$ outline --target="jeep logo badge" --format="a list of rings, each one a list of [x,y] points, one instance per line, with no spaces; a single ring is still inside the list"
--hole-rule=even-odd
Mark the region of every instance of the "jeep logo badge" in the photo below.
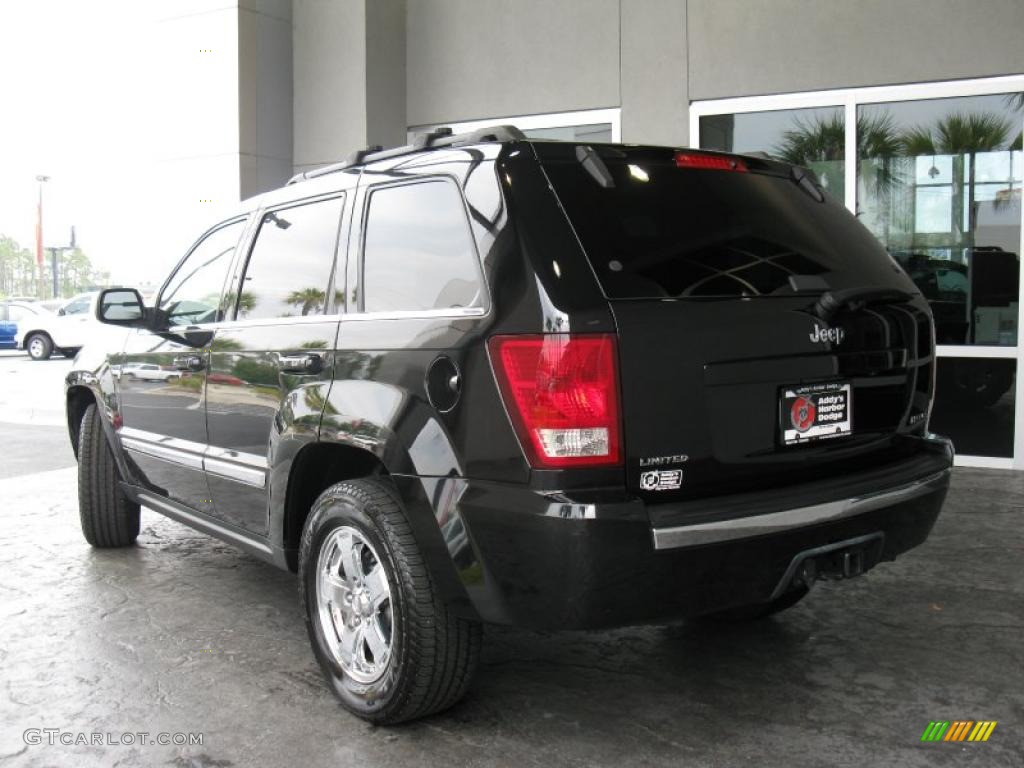
[[[842,343],[845,337],[845,330],[841,327],[829,327],[821,326],[815,322],[814,329],[809,335],[810,341],[816,343],[832,343],[838,345]]]

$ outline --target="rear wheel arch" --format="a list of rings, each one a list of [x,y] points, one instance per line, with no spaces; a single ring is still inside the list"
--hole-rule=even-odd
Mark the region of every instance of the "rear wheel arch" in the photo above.
[[[305,447],[295,456],[289,475],[285,500],[282,539],[288,568],[294,572],[298,571],[298,551],[305,524],[316,500],[326,489],[340,482],[370,477],[385,476],[389,473],[382,460],[370,451],[338,443],[316,442]]]
[[[330,487],[348,481],[377,478],[389,481],[401,503],[411,531],[435,582],[439,598],[462,618],[479,619],[459,576],[433,508],[420,480],[408,471],[411,466],[407,453],[395,442],[386,447],[383,459],[374,452],[355,445],[321,441],[304,446],[295,456],[290,467],[281,522],[272,523],[279,532],[285,563],[290,570],[297,573],[299,564],[299,551],[305,526],[317,499]]]

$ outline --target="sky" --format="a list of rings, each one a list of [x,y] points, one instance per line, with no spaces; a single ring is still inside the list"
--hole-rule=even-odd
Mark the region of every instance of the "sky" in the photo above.
[[[0,0],[0,65],[3,105],[0,111],[0,230],[34,251],[37,174],[51,177],[44,187],[44,246],[68,245],[71,224],[76,226],[77,242],[97,267],[110,271],[115,283],[160,283],[191,241],[218,218],[198,201],[212,196],[209,183],[192,184],[206,166],[216,166],[214,173],[231,175],[224,162],[201,164],[200,173],[183,174],[180,159],[203,155],[204,141],[222,152],[232,141],[223,126],[237,122],[237,100],[219,99],[215,141],[209,141],[189,111],[189,94],[209,103],[212,89],[228,92],[237,73],[237,51],[227,11],[222,21],[212,25],[209,10],[231,3],[184,0],[177,5],[149,0]],[[221,177],[215,185],[219,206],[235,202]],[[160,18],[170,9],[200,21]],[[213,47],[214,55],[200,52]]]

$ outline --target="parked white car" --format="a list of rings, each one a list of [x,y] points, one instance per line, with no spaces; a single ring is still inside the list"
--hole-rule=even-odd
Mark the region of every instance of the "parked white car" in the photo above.
[[[99,292],[90,292],[77,295],[60,307],[55,314],[39,314],[27,319],[19,325],[15,340],[17,348],[26,350],[33,360],[46,360],[55,352],[71,358],[94,334],[104,332],[104,326],[96,319],[95,302]]]
[[[123,376],[128,379],[136,380],[171,381],[180,378],[180,371],[164,369],[155,364],[143,363],[130,363],[123,366],[114,366],[111,371],[114,377],[119,379]]]

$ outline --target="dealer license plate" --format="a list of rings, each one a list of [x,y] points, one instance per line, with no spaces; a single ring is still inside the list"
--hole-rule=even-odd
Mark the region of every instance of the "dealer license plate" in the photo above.
[[[782,390],[780,401],[781,434],[783,444],[792,445],[849,435],[852,430],[852,404],[850,383],[842,382],[786,387]]]

